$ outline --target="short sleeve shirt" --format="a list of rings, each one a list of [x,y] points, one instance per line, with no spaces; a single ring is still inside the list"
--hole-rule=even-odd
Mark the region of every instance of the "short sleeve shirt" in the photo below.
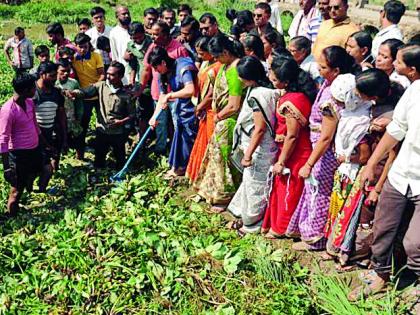
[[[104,67],[103,63],[102,58],[99,54],[95,52],[90,52],[90,58],[83,58],[77,55],[74,58],[73,63],[73,67],[77,75],[81,88],[85,88],[92,84],[96,83],[99,79],[100,75],[99,76],[97,70]]]
[[[37,87],[34,97],[36,117],[39,126],[43,129],[51,129],[54,125],[57,114],[57,112],[60,107],[64,107],[64,98],[61,93],[60,90],[54,87],[50,93],[46,93],[46,92]]]

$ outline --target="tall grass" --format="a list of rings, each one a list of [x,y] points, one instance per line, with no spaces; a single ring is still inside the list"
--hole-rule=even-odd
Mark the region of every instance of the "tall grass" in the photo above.
[[[395,289],[387,291],[382,298],[373,297],[368,299],[362,299],[355,303],[350,302],[347,297],[347,296],[350,291],[350,285],[338,275],[326,275],[318,271],[313,277],[313,285],[314,299],[317,306],[328,314],[351,315],[393,315],[397,314],[397,293]]]

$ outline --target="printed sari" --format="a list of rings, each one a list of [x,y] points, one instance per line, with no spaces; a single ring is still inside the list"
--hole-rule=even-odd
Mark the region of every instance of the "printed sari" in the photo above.
[[[186,177],[189,178],[190,182],[194,182],[198,175],[206,150],[209,142],[214,130],[214,113],[211,107],[206,110],[205,117],[201,119],[199,123],[198,133],[192,150],[186,172]],[[197,106],[208,93],[209,89],[214,85],[216,77],[221,65],[219,62],[212,63],[204,62],[201,66],[198,75],[198,83],[199,93],[198,98],[195,102]]]
[[[227,205],[237,190],[238,184],[240,177],[238,173],[231,164],[229,158],[232,148],[233,132],[236,122],[236,114],[216,123],[213,134],[207,147],[199,173],[193,187],[197,190],[198,195],[202,197],[209,203],[215,205]],[[237,71],[236,66],[227,67],[227,65],[222,65],[219,71],[214,85],[213,94],[212,110],[216,114],[222,110],[228,103],[229,96],[241,96],[243,92],[243,85],[239,78]]]

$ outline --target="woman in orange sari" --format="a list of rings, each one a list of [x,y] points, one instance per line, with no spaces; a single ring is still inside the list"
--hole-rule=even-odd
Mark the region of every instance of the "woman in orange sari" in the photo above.
[[[214,113],[211,106],[212,102],[213,86],[214,83],[221,64],[215,61],[213,56],[208,51],[208,44],[211,38],[203,36],[197,40],[195,46],[198,56],[203,60],[198,75],[198,83],[199,93],[198,97],[195,101],[196,107],[196,114],[199,120],[200,120],[198,133],[192,150],[186,172],[186,176],[193,183],[196,179],[201,166],[204,155],[209,141],[214,131]]]

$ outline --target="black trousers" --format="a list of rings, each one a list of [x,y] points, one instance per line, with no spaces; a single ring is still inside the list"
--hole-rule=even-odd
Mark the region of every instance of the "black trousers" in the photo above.
[[[99,100],[97,99],[95,100],[84,100],[84,110],[83,115],[81,120],[81,124],[83,129],[82,135],[81,136],[82,140],[79,145],[80,148],[83,153],[85,150],[86,143],[85,141],[87,133],[91,119],[93,110],[97,111],[99,107]]]
[[[106,165],[106,156],[108,153],[111,147],[116,159],[116,165],[118,169],[122,168],[124,165],[126,157],[125,152],[125,144],[127,140],[126,134],[109,135],[96,131],[95,152],[95,159],[94,166],[100,168],[104,168]]]

